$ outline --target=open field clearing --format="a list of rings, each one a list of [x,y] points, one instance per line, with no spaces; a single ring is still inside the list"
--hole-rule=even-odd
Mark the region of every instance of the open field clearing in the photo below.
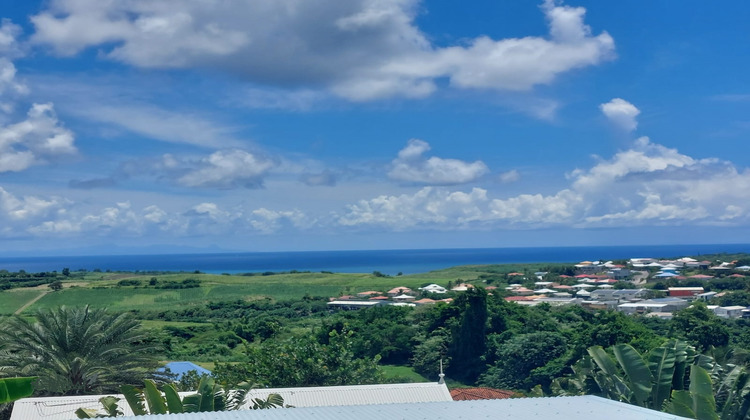
[[[386,379],[401,382],[430,382],[427,378],[414,371],[414,369],[408,366],[386,365],[381,365]]]
[[[141,310],[159,310],[199,304],[211,301],[249,300],[268,298],[276,300],[290,300],[310,296],[332,297],[369,290],[386,291],[395,287],[403,286],[415,289],[427,283],[445,284],[449,281],[464,280],[475,280],[479,275],[488,273],[480,266],[466,266],[420,274],[401,276],[378,276],[371,274],[351,273],[288,273],[252,276],[193,273],[160,274],[140,273],[88,273],[82,278],[78,277],[66,283],[63,290],[46,294],[33,303],[46,288],[28,290],[16,289],[0,293],[0,313],[12,313],[30,303],[22,312],[26,314],[38,309],[89,304],[94,307],[107,307],[116,311]],[[159,287],[169,283],[180,283],[189,279],[200,280],[200,287],[179,289]],[[117,285],[128,280],[139,285]],[[152,278],[157,279],[157,286],[148,286]]]
[[[0,293],[0,314],[12,314],[29,302],[46,292],[45,290],[27,289],[15,289],[13,290],[7,290]]]

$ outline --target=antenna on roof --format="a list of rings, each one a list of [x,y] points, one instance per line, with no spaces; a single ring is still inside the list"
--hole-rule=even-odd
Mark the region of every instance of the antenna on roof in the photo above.
[[[444,384],[445,382],[445,375],[443,372],[443,361],[441,357],[440,362],[440,368],[439,379],[438,384]]]

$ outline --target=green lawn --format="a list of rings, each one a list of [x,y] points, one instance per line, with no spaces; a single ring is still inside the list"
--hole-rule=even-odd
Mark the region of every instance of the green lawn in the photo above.
[[[422,382],[430,382],[428,379],[416,372],[410,366],[385,365],[381,365],[387,381],[393,381],[405,383]]]

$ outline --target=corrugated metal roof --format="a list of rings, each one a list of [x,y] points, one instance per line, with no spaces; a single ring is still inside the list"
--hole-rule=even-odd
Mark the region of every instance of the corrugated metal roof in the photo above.
[[[130,417],[122,420],[272,420],[380,420],[384,419],[395,420],[490,419],[559,420],[581,420],[606,418],[608,420],[681,420],[685,418],[594,396],[574,396],[576,397],[531,398],[399,404],[294,408],[262,410],[244,410],[229,412],[216,412]]]
[[[336,406],[350,406],[354,405],[451,401],[450,393],[445,384],[431,383],[407,383],[403,384],[390,384],[320,387],[280,388],[267,388],[250,391],[248,401],[252,398],[265,398],[272,393],[279,393],[284,399],[286,404],[299,407]],[[90,395],[88,396],[78,396],[27,398],[16,401],[11,416],[10,420],[64,420],[76,418],[75,411],[79,408],[101,410],[99,399],[105,395]],[[134,415],[121,394],[106,394],[116,396],[122,400],[117,404],[126,416]],[[193,392],[180,392],[181,397]],[[251,404],[246,403],[245,407],[249,408]]]
[[[433,383],[406,383],[404,384],[389,384],[319,387],[281,388],[269,388],[253,390],[249,395],[249,399],[260,397],[265,398],[272,393],[278,393],[283,397],[286,404],[296,407],[343,406],[378,404],[408,403],[452,401],[451,394],[445,384]],[[252,405],[245,403],[246,408]]]
[[[90,395],[86,396],[45,397],[37,398],[27,398],[16,401],[11,414],[10,420],[32,420],[36,419],[53,420],[61,420],[76,419],[75,411],[80,408],[100,410],[102,407],[98,400],[104,395]],[[114,394],[107,394],[122,398],[118,405],[126,416],[132,416],[133,414],[122,395]]]

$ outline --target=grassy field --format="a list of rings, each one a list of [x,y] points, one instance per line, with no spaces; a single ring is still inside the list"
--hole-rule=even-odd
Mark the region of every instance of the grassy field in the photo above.
[[[416,372],[411,367],[407,366],[385,365],[381,365],[387,380],[391,380],[401,382],[407,382],[411,383],[420,382],[430,382],[428,379]]]
[[[312,296],[333,297],[369,290],[387,291],[392,288],[402,286],[414,289],[429,283],[446,285],[449,281],[466,280],[476,280],[480,274],[499,272],[496,266],[465,266],[420,274],[389,277],[380,277],[368,274],[314,273],[290,273],[261,276],[240,276],[185,273],[175,274],[105,273],[92,273],[67,281],[63,290],[46,294],[23,311],[25,315],[37,309],[88,304],[95,307],[108,307],[116,311],[139,310],[158,310],[167,308],[200,304],[210,301],[247,300],[265,298],[280,300],[300,299],[306,295]],[[0,314],[11,314],[38,296],[43,290],[14,289],[0,293]],[[160,284],[171,281],[180,282],[186,279],[200,279],[201,287],[185,289],[164,289],[145,287],[154,276]],[[118,282],[124,280],[139,280],[142,286],[118,286]]]
[[[12,314],[28,302],[41,295],[45,291],[36,289],[13,289],[0,292],[0,314]]]
[[[204,326],[208,324],[203,323],[193,322],[173,321],[151,320],[142,320],[141,323],[142,327],[148,329],[161,329],[168,326],[172,327],[176,327],[183,328],[197,326]]]

